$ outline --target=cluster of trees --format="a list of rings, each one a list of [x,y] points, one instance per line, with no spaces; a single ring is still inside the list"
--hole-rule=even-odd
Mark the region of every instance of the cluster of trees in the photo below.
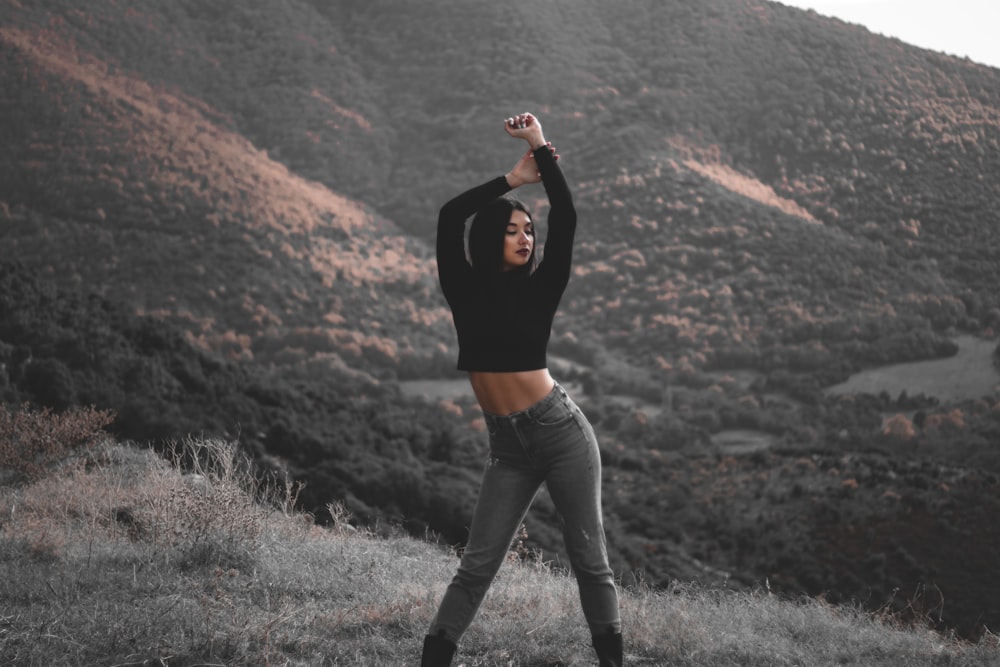
[[[69,286],[84,285],[186,327],[190,339],[235,358],[279,365],[336,354],[356,368],[383,373],[403,362],[414,367],[439,361],[435,343],[449,336],[426,247],[365,206],[325,191],[286,171],[235,133],[226,119],[175,90],[161,90],[139,80],[122,81],[116,64],[87,62],[82,48],[55,41],[47,45],[52,59],[63,59],[65,68],[53,70],[30,49],[31,40],[24,36],[11,45],[12,66],[0,73],[7,94],[0,103],[7,157],[0,162],[0,240],[5,256],[17,256]],[[104,87],[84,85],[93,74]],[[133,30],[148,30],[147,23],[129,24]],[[392,294],[392,299],[378,299],[380,289]]]
[[[4,200],[37,218],[18,227],[22,251],[41,256],[52,229],[89,260],[59,259],[79,281],[135,284],[148,311],[190,313],[189,327],[205,344],[271,362],[335,353],[328,344],[309,349],[282,342],[293,327],[315,328],[331,312],[355,330],[376,322],[381,333],[345,360],[353,366],[391,376],[402,362],[378,351],[391,339],[408,369],[446,368],[435,344],[451,340],[446,316],[422,333],[410,314],[370,298],[374,288],[432,314],[442,308],[424,250],[412,245],[397,261],[419,267],[420,277],[355,284],[348,261],[316,270],[280,251],[357,257],[386,233],[349,229],[359,243],[326,243],[337,224],[294,238],[254,228],[260,217],[282,216],[287,210],[241,209],[253,180],[218,168],[227,133],[238,134],[301,174],[361,199],[421,236],[429,236],[438,206],[459,187],[499,173],[505,138],[492,127],[492,110],[519,103],[509,91],[538,103],[561,146],[585,222],[578,264],[608,263],[608,270],[581,277],[560,321],[573,332],[591,329],[594,308],[611,312],[589,342],[642,356],[644,366],[665,353],[696,368],[729,364],[823,373],[822,383],[887,356],[877,339],[932,329],[1000,327],[990,226],[976,218],[995,198],[994,185],[975,176],[995,169],[995,132],[976,115],[997,106],[995,72],[912,49],[889,49],[869,35],[779,5],[756,11],[721,0],[692,7],[650,4],[623,12],[601,5],[547,6],[532,12],[533,29],[551,36],[544,57],[527,50],[512,56],[487,36],[522,19],[487,3],[441,3],[419,9],[391,0],[356,7],[347,3],[302,3],[293,12],[269,0],[204,7],[175,2],[129,7],[102,2],[78,13],[52,0],[13,16],[27,29],[45,15],[55,40],[75,44],[72,56],[115,77],[144,77],[128,100],[96,99],[65,76],[34,69],[28,80],[13,73],[32,67],[27,58],[4,76],[13,93],[3,104],[12,151]],[[686,155],[647,139],[672,135],[698,137],[694,145],[803,206],[828,225],[819,229],[741,196],[682,166]],[[157,93],[186,126],[203,128],[192,138],[136,110]],[[177,285],[175,306],[157,299],[163,276],[148,285],[135,256]],[[147,176],[167,167],[178,188]],[[621,237],[621,253],[607,257],[607,236]],[[422,48],[425,34],[439,35],[440,50]],[[592,131],[613,115],[615,133]],[[210,317],[222,319],[209,336],[201,331]],[[909,300],[912,294],[935,294],[938,302]],[[655,321],[666,312],[683,324]],[[143,256],[152,243],[161,257]],[[57,185],[64,196],[43,196]]]
[[[676,371],[687,366],[697,371],[746,367],[766,373],[784,372],[811,378],[817,389],[840,381],[861,367],[952,355],[957,350],[947,334],[955,330],[979,330],[983,323],[971,316],[963,301],[948,294],[939,275],[925,264],[909,265],[889,258],[884,247],[769,209],[755,208],[751,201],[691,172],[657,167],[614,183],[614,193],[630,203],[638,220],[652,223],[632,225],[629,242],[601,243],[602,226],[581,229],[577,261],[580,266],[567,294],[568,329],[574,332],[577,347],[609,345],[643,366],[658,356],[667,357]],[[610,204],[586,212],[595,219],[628,217]],[[669,218],[657,217],[662,198],[673,210]],[[612,187],[600,181],[588,187],[598,190]],[[697,211],[684,202],[697,200]]]

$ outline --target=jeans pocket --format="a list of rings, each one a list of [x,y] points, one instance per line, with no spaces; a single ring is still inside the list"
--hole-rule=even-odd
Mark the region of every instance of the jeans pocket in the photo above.
[[[554,401],[551,405],[541,412],[533,417],[532,421],[539,426],[561,426],[573,420],[574,418],[572,407],[563,401]]]

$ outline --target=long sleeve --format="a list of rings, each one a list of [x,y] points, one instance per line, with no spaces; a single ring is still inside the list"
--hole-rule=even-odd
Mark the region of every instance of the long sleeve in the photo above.
[[[489,202],[509,192],[511,188],[504,177],[500,176],[460,194],[445,204],[440,210],[437,230],[436,249],[439,280],[444,294],[449,303],[461,298],[473,285],[472,268],[466,257],[464,235],[466,220]]]
[[[545,145],[534,151],[534,155],[550,205],[547,236],[545,240],[543,259],[536,273],[537,279],[551,292],[560,296],[569,281],[577,217],[571,194],[565,178],[552,153]]]
[[[468,218],[511,190],[506,178],[498,177],[460,194],[442,207],[439,215],[437,237],[437,261],[439,281],[452,312],[459,344],[458,369],[467,371],[514,372],[546,368],[546,350],[555,313],[569,277],[577,216],[568,186],[548,146],[542,146],[533,153],[549,203],[548,227],[542,260],[537,270],[530,274],[525,271],[498,272],[491,284],[489,276],[477,276],[465,252],[465,224]]]

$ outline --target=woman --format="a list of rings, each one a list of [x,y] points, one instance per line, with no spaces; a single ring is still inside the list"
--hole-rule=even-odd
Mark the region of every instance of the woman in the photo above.
[[[536,117],[525,113],[504,121],[509,136],[525,140],[530,146],[511,171],[459,195],[441,209],[438,226],[437,256],[440,284],[453,313],[459,344],[458,369],[467,371],[489,432],[490,451],[464,554],[425,639],[422,666],[450,665],[457,643],[475,615],[539,487],[544,482],[563,521],[564,540],[579,590],[583,609],[601,666],[622,665],[622,640],[617,591],[608,562],[601,512],[601,463],[594,431],[580,410],[547,371],[546,350],[554,315],[569,278],[576,216],[569,189]],[[529,210],[517,200],[502,195],[523,185],[542,182],[550,204],[544,260],[536,264],[535,229]],[[464,232],[466,219],[475,213],[469,233],[469,262],[466,258]]]

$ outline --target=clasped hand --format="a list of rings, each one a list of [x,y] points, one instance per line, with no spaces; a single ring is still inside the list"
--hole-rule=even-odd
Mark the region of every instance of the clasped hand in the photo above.
[[[546,142],[543,134],[541,124],[536,117],[529,113],[524,113],[505,119],[504,124],[505,131],[512,137],[525,139],[531,148],[523,155],[515,166],[506,175],[507,182],[513,189],[525,184],[541,182],[541,176],[532,152],[543,145],[553,152],[555,159],[559,158],[550,142]]]

